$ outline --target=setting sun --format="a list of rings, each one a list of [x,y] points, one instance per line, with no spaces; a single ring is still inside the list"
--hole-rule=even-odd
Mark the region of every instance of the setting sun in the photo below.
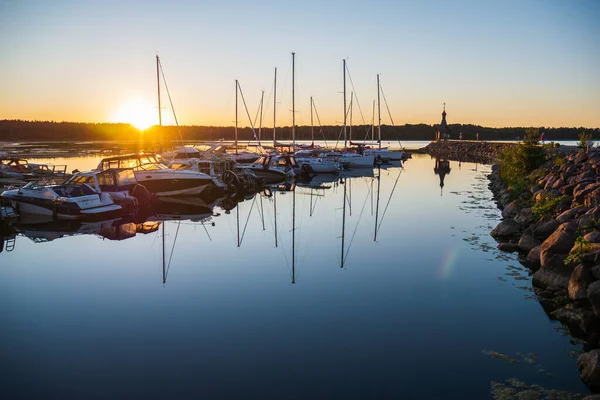
[[[144,130],[157,123],[156,109],[150,102],[139,98],[131,99],[121,104],[115,112],[114,117],[110,119],[114,122],[119,122],[128,123],[140,130]]]

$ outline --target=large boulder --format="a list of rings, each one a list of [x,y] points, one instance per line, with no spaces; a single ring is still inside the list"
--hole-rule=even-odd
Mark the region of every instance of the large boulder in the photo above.
[[[599,243],[600,241],[600,231],[596,230],[592,230],[594,231],[590,232],[583,236],[584,240],[585,240],[592,243]]]
[[[535,247],[530,250],[527,256],[527,261],[535,265],[539,265],[540,263],[540,259],[541,245]]]
[[[600,186],[594,190],[585,195],[583,204],[587,207],[596,207],[600,206]]]
[[[588,387],[592,392],[596,392],[600,391],[600,350],[596,349],[588,352],[582,353],[578,356],[578,368],[581,374],[581,379]]]
[[[542,243],[537,239],[530,233],[525,233],[520,239],[518,243],[518,247],[523,251],[528,253],[535,247],[539,246]]]
[[[495,238],[500,237],[506,237],[511,236],[517,233],[521,229],[520,224],[511,219],[505,219],[497,225],[494,229],[490,234]]]
[[[587,296],[588,300],[591,304],[594,312],[596,316],[600,316],[600,281],[596,281],[588,285]]]
[[[514,200],[506,205],[502,211],[502,217],[505,218],[511,218],[516,215],[519,210],[519,202],[518,200]]]
[[[567,254],[574,245],[577,233],[577,224],[573,222],[567,222],[559,225],[557,229],[542,243],[541,254],[540,254],[542,266],[544,265],[544,259],[553,255],[554,254]]]
[[[568,290],[569,297],[573,300],[577,301],[587,299],[587,290],[589,286],[594,280],[592,275],[590,269],[583,264],[578,264],[574,269],[572,273],[569,281]]]
[[[595,181],[590,182],[588,179],[576,185],[573,191],[573,195],[575,203],[583,204],[586,196],[594,191],[600,187],[600,183],[596,183]]]
[[[575,183],[572,183],[565,185],[559,189],[562,194],[567,195],[573,195],[573,192],[574,188],[576,185]],[[567,180],[568,182],[568,179]]]
[[[579,208],[572,208],[562,213],[556,217],[556,221],[560,223],[568,222],[573,220],[583,211]]]
[[[509,252],[515,252],[519,251],[519,248],[517,244],[516,243],[508,242],[503,242],[498,244],[497,248],[502,251]]]
[[[592,311],[588,309],[584,309],[571,306],[572,305],[568,305],[564,307],[554,311],[550,314],[554,317],[565,324],[570,326],[578,328],[585,333],[594,321],[594,315]]]
[[[561,289],[567,289],[568,287],[573,268],[565,264],[566,255],[556,254],[555,254],[545,256],[540,255],[541,268],[534,273],[533,280],[534,285],[541,288],[546,288],[554,290]],[[542,245],[542,252],[543,250],[543,243]]]
[[[561,224],[560,222],[552,218],[551,220],[540,225],[534,229],[533,233],[534,237],[539,238],[537,239],[543,240],[547,239],[550,235],[554,233],[555,231]]]

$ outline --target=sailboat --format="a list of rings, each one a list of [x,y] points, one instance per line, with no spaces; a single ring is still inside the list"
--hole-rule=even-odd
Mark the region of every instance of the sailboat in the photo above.
[[[346,61],[344,58],[343,63],[343,94],[344,102],[343,100],[344,112],[343,122],[344,144],[344,151],[333,151],[321,153],[320,156],[322,157],[336,160],[342,167],[359,168],[373,168],[375,161],[375,156],[348,152],[347,121],[348,108],[346,98]]]
[[[302,166],[306,165],[309,166],[311,171],[318,174],[323,173],[333,174],[340,172],[340,167],[339,163],[332,159],[323,158],[316,156],[315,158],[314,141],[314,132],[313,111],[314,107],[313,98],[311,95],[310,99],[311,115],[311,149],[303,149],[296,152],[295,155],[297,163]]]
[[[402,161],[403,151],[401,150],[390,150],[387,148],[381,148],[381,109],[380,98],[381,90],[379,74],[377,74],[377,86],[378,90],[377,95],[378,117],[378,148],[364,148],[364,155],[371,155],[382,160],[386,162],[393,161]]]

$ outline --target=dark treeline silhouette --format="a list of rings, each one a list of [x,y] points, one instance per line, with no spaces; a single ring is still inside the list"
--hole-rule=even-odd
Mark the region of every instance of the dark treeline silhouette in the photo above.
[[[155,126],[141,132],[130,124],[118,123],[86,123],[12,120],[0,120],[0,141],[137,141],[142,139],[146,141],[176,141],[180,139],[180,134],[185,141],[206,140],[212,141],[221,139],[234,140],[234,127],[180,126]],[[461,132],[464,140],[475,140],[478,132],[480,140],[492,140],[496,141],[507,140],[522,140],[526,127],[490,128],[467,124],[449,124],[452,131],[451,139],[458,139]],[[382,125],[382,140],[387,141],[418,140],[432,140],[435,136],[435,125],[418,124],[396,126]],[[540,133],[545,133],[547,140],[578,140],[580,133],[584,132],[592,135],[594,141],[600,138],[600,128],[554,128],[538,127]],[[331,141],[343,140],[342,126],[314,127],[314,139]],[[353,126],[352,131],[352,140],[359,142],[371,137],[371,126]],[[278,141],[289,141],[292,137],[292,129],[288,126],[276,128],[276,137]],[[296,140],[311,140],[311,126],[296,126]],[[254,134],[251,128],[238,128],[238,141],[254,141]],[[262,128],[261,140],[266,142],[273,141],[273,128]],[[347,133],[351,131],[348,126]],[[255,129],[256,136],[259,131]]]

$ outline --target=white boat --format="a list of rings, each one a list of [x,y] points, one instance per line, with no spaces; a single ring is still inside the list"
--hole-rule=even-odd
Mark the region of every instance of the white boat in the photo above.
[[[136,181],[144,186],[151,192],[160,197],[165,196],[198,195],[221,189],[212,177],[204,173],[198,171],[170,169],[158,161],[154,153],[139,153],[102,159],[96,170],[103,171],[113,168],[120,169],[129,168],[133,169]]]
[[[266,154],[253,163],[248,165],[237,165],[238,170],[243,171],[245,168],[251,170],[257,177],[263,179],[266,183],[271,183],[284,181],[291,177],[293,177],[300,173],[300,168],[296,162],[294,156],[273,154]]]
[[[167,164],[172,161],[177,160],[192,158],[201,158],[201,152],[196,148],[192,146],[182,146],[176,148],[172,151],[162,153],[161,156]]]
[[[375,157],[372,155],[363,155],[356,153],[352,153],[341,151],[329,151],[329,152],[320,153],[320,157],[333,160],[339,163],[341,167],[346,168],[373,168],[375,161]]]
[[[323,158],[314,155],[314,150],[300,150],[295,153],[295,159],[298,165],[302,168],[306,165],[309,166],[311,171],[318,174],[323,173],[338,173],[340,170],[340,164],[333,159]]]
[[[136,180],[134,171],[130,168],[124,169],[109,169],[102,171],[77,172],[64,183],[70,185],[81,185],[85,184],[91,187],[98,193],[108,193],[115,203],[128,207],[147,206],[151,205],[153,195],[144,186],[139,184]]]
[[[371,155],[382,160],[386,162],[389,161],[402,161],[403,150],[390,150],[386,148],[376,149],[364,148],[364,155]]]
[[[99,193],[87,185],[52,185],[44,186],[34,182],[31,182],[21,188],[8,190],[1,194],[2,198],[9,201],[14,208],[20,213],[26,213],[51,216],[56,219],[106,219],[122,213],[122,207],[114,203],[110,195],[106,193]]]

